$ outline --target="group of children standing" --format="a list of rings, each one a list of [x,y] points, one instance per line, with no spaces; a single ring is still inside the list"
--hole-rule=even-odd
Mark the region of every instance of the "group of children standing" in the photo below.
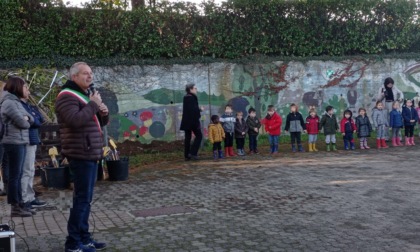
[[[324,132],[327,151],[337,151],[336,142],[336,134],[339,129],[343,137],[344,147],[345,150],[355,150],[354,135],[356,133],[360,143],[360,149],[370,149],[367,142],[367,139],[375,128],[377,136],[376,142],[377,148],[388,148],[386,142],[387,130],[392,128],[392,146],[402,146],[400,138],[400,129],[404,127],[405,137],[405,146],[415,145],[414,140],[414,126],[419,120],[420,108],[414,109],[412,100],[406,100],[400,113],[400,105],[398,101],[393,103],[393,110],[389,113],[384,108],[382,102],[378,101],[372,113],[373,128],[364,108],[358,110],[359,115],[353,120],[353,113],[349,110],[345,110],[339,126],[332,106],[326,106],[326,112],[320,120],[315,109],[311,108],[305,121],[296,104],[290,104],[290,112],[287,116],[284,131],[290,133],[291,143],[291,148],[293,152],[304,152],[301,139],[302,132],[308,134],[308,144],[310,152],[319,151],[316,147],[317,138],[321,129]],[[235,118],[231,105],[225,106],[225,113],[220,117],[213,114],[209,128],[209,139],[213,146],[213,155],[214,159],[238,155],[242,156],[245,155],[244,146],[247,133],[249,137],[249,154],[258,154],[257,143],[257,138],[261,125],[264,125],[265,129],[268,134],[271,154],[278,153],[278,146],[281,133],[282,118],[275,110],[274,105],[269,105],[267,109],[267,114],[264,119],[260,121],[257,117],[255,109],[249,108],[247,120],[244,120],[242,112],[237,112]],[[234,137],[236,140],[237,150],[237,154],[234,153],[233,147]],[[225,149],[223,156],[222,145],[223,140]]]
[[[377,144],[378,148],[385,148],[389,147],[385,144],[386,131],[388,128],[392,130],[392,136],[391,134],[392,142],[392,146],[402,146],[400,135],[400,131],[404,126],[405,140],[405,146],[415,145],[414,138],[414,128],[416,124],[419,120],[420,108],[420,101],[419,106],[416,110],[413,106],[413,100],[406,100],[401,112],[400,111],[400,103],[397,101],[393,102],[392,106],[392,110],[389,114],[389,121],[388,116],[381,102],[377,102],[372,114],[374,124],[377,129]]]
[[[209,140],[213,145],[213,155],[214,159],[232,156],[237,156],[233,150],[233,144],[234,138],[236,139],[237,151],[237,155],[243,156],[245,153],[244,148],[246,135],[248,134],[249,138],[249,144],[250,154],[254,153],[258,155],[257,142],[257,138],[261,124],[259,120],[256,116],[256,111],[252,108],[249,109],[246,121],[243,117],[243,112],[237,112],[235,117],[231,106],[227,105],[225,108],[225,113],[220,117],[217,115],[211,115],[211,122],[209,126],[208,136]],[[223,154],[221,142],[224,141],[225,150]],[[281,122],[278,127],[280,128]]]

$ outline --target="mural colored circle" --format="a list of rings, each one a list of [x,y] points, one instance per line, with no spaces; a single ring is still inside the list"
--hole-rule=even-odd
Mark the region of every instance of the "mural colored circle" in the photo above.
[[[152,137],[156,138],[160,138],[164,136],[165,132],[165,128],[164,124],[158,121],[154,121],[156,122],[153,122],[149,129],[149,133],[150,133]]]

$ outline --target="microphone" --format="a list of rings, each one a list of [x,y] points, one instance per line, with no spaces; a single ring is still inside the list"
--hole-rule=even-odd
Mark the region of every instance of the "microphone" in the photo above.
[[[94,93],[96,90],[93,83],[91,85],[90,83],[88,90],[88,94],[90,95],[94,94]]]

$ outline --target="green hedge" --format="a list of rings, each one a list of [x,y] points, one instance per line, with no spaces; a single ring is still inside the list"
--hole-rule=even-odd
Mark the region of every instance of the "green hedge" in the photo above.
[[[29,0],[0,1],[0,65],[9,67],[20,66],[27,63],[48,66],[62,66],[74,59],[82,59],[107,65],[126,63],[134,64],[158,59],[164,62],[171,58],[182,60],[187,59],[208,62],[211,58],[226,59],[244,58],[257,55],[282,57],[342,56],[360,54],[407,54],[420,52],[420,22],[415,18],[418,12],[414,1],[394,0],[330,0],[285,1],[281,0],[232,0],[220,6],[211,3],[201,4],[201,8],[192,4],[174,4],[164,3],[157,7],[126,11],[119,9],[67,8],[63,6],[38,5]]]

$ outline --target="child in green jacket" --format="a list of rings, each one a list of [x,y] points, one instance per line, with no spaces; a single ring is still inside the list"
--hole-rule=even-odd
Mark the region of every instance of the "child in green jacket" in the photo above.
[[[334,113],[334,109],[331,105],[326,107],[326,112],[322,117],[320,124],[320,131],[323,127],[324,129],[324,133],[326,137],[325,139],[327,148],[327,152],[331,150],[330,145],[332,145],[332,149],[333,151],[337,151],[336,146],[336,133],[339,127],[337,121],[336,117]]]

